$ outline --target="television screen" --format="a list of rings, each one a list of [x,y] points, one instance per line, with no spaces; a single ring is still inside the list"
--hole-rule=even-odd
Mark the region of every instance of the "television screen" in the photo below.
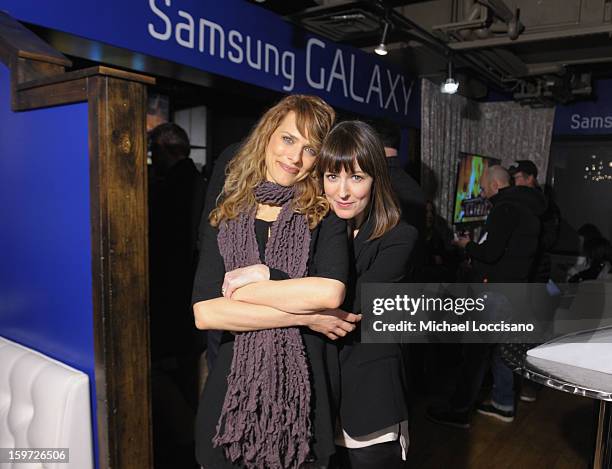
[[[492,165],[499,164],[500,160],[479,155],[473,154],[461,153],[460,160],[458,166],[455,199],[453,222],[455,224],[482,223],[486,219],[490,207],[488,201],[481,194],[481,189],[480,180],[486,168]]]

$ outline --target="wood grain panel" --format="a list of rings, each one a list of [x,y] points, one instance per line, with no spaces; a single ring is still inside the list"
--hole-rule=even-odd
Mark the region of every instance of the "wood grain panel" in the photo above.
[[[147,230],[145,115],[146,89],[142,84],[103,76],[87,78],[89,100],[92,230],[92,248],[94,287],[94,329],[100,465],[104,468],[152,467],[149,365]]]

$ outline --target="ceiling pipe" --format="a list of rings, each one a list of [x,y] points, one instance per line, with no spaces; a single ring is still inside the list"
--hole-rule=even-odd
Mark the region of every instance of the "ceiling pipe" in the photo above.
[[[368,0],[367,2],[377,8],[382,18],[388,13],[388,19],[401,30],[420,40],[424,45],[428,46],[447,60],[452,56],[456,59],[458,57],[464,62],[473,68],[497,88],[503,90],[507,89],[508,85],[504,83],[502,74],[497,74],[488,67],[473,57],[469,54],[462,53],[456,54],[444,41],[430,33],[429,31],[399,13],[395,9],[387,10],[384,4],[379,0]]]
[[[607,24],[599,26],[592,26],[566,29],[562,32],[556,31],[547,31],[521,35],[515,41],[507,37],[492,38],[472,41],[449,43],[448,45],[452,50],[459,51],[470,50],[503,46],[514,44],[522,44],[534,42],[551,40],[562,39],[600,34],[612,34],[612,25]]]

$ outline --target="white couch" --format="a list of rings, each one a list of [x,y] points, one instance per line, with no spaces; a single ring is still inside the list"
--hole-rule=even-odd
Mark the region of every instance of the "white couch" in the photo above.
[[[8,468],[15,469],[19,467],[32,469],[42,467],[48,469],[90,469],[94,468],[92,440],[92,421],[90,407],[89,378],[86,374],[42,354],[0,337],[0,448],[69,448],[69,463],[19,464],[0,463],[0,468]]]

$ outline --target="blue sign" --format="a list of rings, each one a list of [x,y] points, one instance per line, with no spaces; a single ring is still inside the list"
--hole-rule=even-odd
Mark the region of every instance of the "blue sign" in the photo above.
[[[362,114],[391,118],[405,125],[417,125],[420,111],[415,96],[418,92],[416,82],[379,60],[376,56],[348,46],[339,45],[294,27],[275,14],[242,0],[107,0],[97,3],[80,0],[63,0],[59,9],[58,3],[45,0],[0,0],[0,7],[17,19],[189,66],[285,93],[302,93],[319,95],[333,105]]]
[[[583,101],[567,106],[557,106],[555,113],[555,117],[553,133],[557,135],[591,135],[612,134],[612,80],[599,80],[594,82],[595,90],[595,99],[591,101]]]

